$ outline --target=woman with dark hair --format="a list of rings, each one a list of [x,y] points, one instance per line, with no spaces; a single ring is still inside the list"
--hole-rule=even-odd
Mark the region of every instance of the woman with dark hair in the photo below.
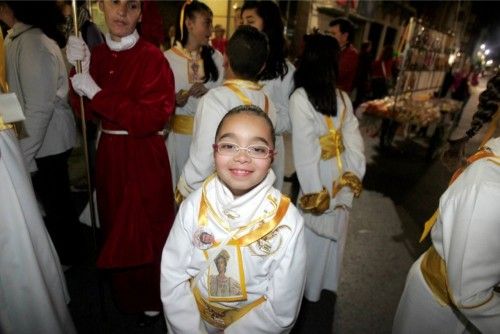
[[[46,214],[46,222],[62,263],[71,264],[77,251],[75,229],[78,223],[78,216],[72,204],[68,170],[68,160],[76,140],[75,121],[67,100],[68,92],[68,79],[65,65],[60,49],[65,43],[64,35],[58,29],[58,25],[65,21],[55,2],[23,1],[0,2],[0,19],[11,28],[5,44],[6,54],[7,81],[12,92],[16,93],[26,118],[24,122],[25,134],[21,136],[20,145],[28,171],[32,174],[34,188]]]
[[[440,198],[438,210],[425,225],[421,241],[430,233],[432,245],[411,267],[393,324],[393,333],[498,333],[500,326],[500,294],[498,289],[500,280],[500,223],[500,138],[484,138],[478,151],[463,162],[464,144],[480,130],[484,124],[493,120],[492,130],[500,118],[499,106],[500,100],[500,76],[498,75],[489,80],[486,90],[480,94],[478,109],[474,115],[471,127],[463,138],[450,143],[450,150],[443,156],[448,159],[457,157],[462,166],[453,176],[448,188]]]
[[[285,157],[285,150],[282,134],[291,130],[289,111],[289,97],[293,90],[293,75],[295,68],[286,58],[286,52],[283,21],[281,17],[280,10],[276,2],[269,0],[264,0],[260,1],[245,1],[242,8],[242,19],[244,24],[253,26],[268,36],[270,52],[265,66],[259,76],[260,82],[264,87],[264,92],[269,96],[277,111],[278,119],[276,127],[276,146],[277,154],[273,166],[276,176],[275,187],[280,190],[282,189],[284,177]]]
[[[307,275],[305,291],[305,298],[311,301],[319,301],[322,289],[337,292],[342,262],[343,252],[347,235],[347,228],[353,196],[359,196],[362,187],[361,180],[365,172],[364,146],[348,95],[336,88],[336,80],[338,72],[339,44],[333,37],[318,34],[304,36],[304,50],[294,77],[296,88],[290,99],[290,112],[292,128],[292,138],[294,162],[300,185],[298,205],[306,224],[305,235],[307,250]]]
[[[212,31],[212,12],[208,6],[198,1],[184,3],[178,15],[176,35],[176,44],[164,53],[173,71],[175,80],[176,104],[175,114],[171,122],[171,132],[168,138],[167,143],[172,174],[173,185],[176,185],[189,155],[189,148],[192,140],[193,122],[199,100],[209,89],[221,85],[223,78],[223,55],[208,44]]]

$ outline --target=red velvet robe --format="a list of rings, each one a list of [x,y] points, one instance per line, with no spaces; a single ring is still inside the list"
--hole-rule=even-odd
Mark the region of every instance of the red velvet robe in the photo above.
[[[90,73],[101,90],[91,101],[86,99],[86,117],[100,120],[104,130],[127,130],[129,135],[114,135],[102,133],[98,146],[96,161],[96,189],[99,214],[104,234],[104,242],[97,262],[98,268],[111,269],[114,294],[120,310],[127,312],[137,312],[147,310],[161,310],[160,289],[159,285],[161,253],[175,216],[169,161],[164,138],[156,133],[164,128],[175,107],[174,78],[168,63],[159,49],[141,38],[133,48],[115,53],[104,44],[95,47],[92,52]],[[72,101],[74,106],[79,106],[78,97],[73,94]]]

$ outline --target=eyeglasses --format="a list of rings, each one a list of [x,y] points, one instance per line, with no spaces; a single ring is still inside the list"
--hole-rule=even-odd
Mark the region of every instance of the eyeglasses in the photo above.
[[[241,147],[236,144],[226,142],[222,142],[217,144],[213,144],[213,149],[218,153],[222,155],[229,156],[235,156],[241,150],[245,150],[248,155],[253,158],[260,159],[264,159],[270,156],[274,155],[275,151],[272,149],[264,145],[250,145],[246,147]]]

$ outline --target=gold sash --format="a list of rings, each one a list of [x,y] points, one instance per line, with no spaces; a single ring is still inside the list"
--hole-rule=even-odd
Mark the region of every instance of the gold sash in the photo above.
[[[263,86],[257,83],[251,81],[245,80],[234,79],[230,80],[226,80],[223,85],[228,88],[234,92],[238,97],[243,104],[244,105],[253,105],[252,101],[241,91],[240,87],[242,87],[253,90],[261,90]],[[265,99],[265,105],[263,110],[267,115],[269,106],[268,96],[264,93]]]
[[[193,131],[194,118],[193,116],[181,115],[176,115],[172,118],[171,127],[173,132],[179,134],[188,135],[192,135]]]
[[[335,180],[332,186],[332,199],[343,187],[347,186],[351,188],[355,197],[359,197],[362,189],[362,184],[359,178],[353,172],[343,172],[343,166],[341,158],[341,153],[345,151],[341,130],[344,123],[346,112],[346,105],[342,92],[340,95],[343,105],[343,109],[340,118],[340,124],[338,129],[335,128],[332,118],[326,115],[324,117],[326,123],[329,130],[328,134],[324,135],[319,138],[321,149],[321,160],[328,160],[335,157],[339,174],[339,178]]]
[[[447,278],[446,265],[444,261],[432,245],[426,252],[422,260],[420,268],[424,278],[428,286],[431,290],[436,299],[442,306],[446,305],[450,306],[454,304],[449,294]]]
[[[495,294],[492,292],[490,297],[484,301],[476,305],[466,306],[461,305],[457,306],[453,300],[451,295],[447,278],[447,273],[446,264],[434,247],[432,245],[426,252],[423,257],[420,268],[425,281],[432,292],[436,300],[443,306],[450,306],[459,307],[463,309],[470,309],[479,307],[489,302]]]
[[[244,316],[254,308],[266,301],[265,296],[262,296],[254,301],[240,308],[230,308],[224,307],[220,304],[212,303],[204,299],[197,287],[194,287],[192,290],[198,309],[203,320],[215,327],[220,329],[224,329]]]

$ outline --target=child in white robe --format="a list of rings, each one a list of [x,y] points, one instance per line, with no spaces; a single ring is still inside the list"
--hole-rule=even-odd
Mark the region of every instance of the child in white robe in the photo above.
[[[432,246],[411,266],[393,323],[393,333],[485,333],[500,333],[500,294],[499,290],[500,274],[500,138],[495,138],[486,142],[487,136],[476,153],[469,157],[466,162],[453,176],[449,187],[440,198],[439,207],[435,214],[425,225],[421,241],[430,233]],[[494,126],[500,117],[499,105],[500,101],[500,75],[496,75],[488,83],[487,90],[480,94],[478,110],[473,117],[472,126],[467,132],[465,137],[451,143],[452,149],[456,144],[463,145],[478,132],[482,125],[493,118]],[[463,152],[463,147],[453,151]]]
[[[292,125],[292,141],[295,166],[300,185],[299,201],[298,205],[303,215],[306,226],[305,235],[308,252],[307,271],[307,281],[304,298],[314,302],[319,300],[321,291],[325,289],[336,292],[338,287],[349,217],[349,213],[354,195],[358,195],[361,190],[361,180],[365,172],[365,162],[363,141],[358,126],[358,122],[353,113],[352,106],[347,94],[335,88],[335,83],[338,54],[338,44],[333,37],[317,34],[304,37],[304,52],[299,66],[294,76],[296,89],[290,98],[290,113]]]
[[[286,333],[290,331],[298,314],[305,281],[305,249],[302,218],[289,199],[272,186],[275,179],[274,173],[270,168],[274,154],[274,131],[269,118],[257,106],[238,106],[225,115],[216,132],[214,151],[216,173],[205,181],[203,185],[182,202],[179,212],[163,251],[161,282],[162,300],[169,333],[266,333]]]
[[[223,55],[209,45],[209,40],[212,30],[212,22],[213,14],[209,7],[200,1],[193,1],[184,5],[181,9],[178,19],[180,29],[176,29],[176,44],[164,53],[174,74],[176,98],[176,109],[170,125],[170,132],[167,143],[174,188],[177,183],[183,168],[188,158],[193,131],[194,116],[200,98],[210,89],[221,85],[223,80]],[[184,22],[179,22],[182,17]]]
[[[248,26],[241,26],[232,36],[228,43],[227,52],[224,56],[226,67],[224,85],[212,89],[200,99],[195,116],[193,137],[189,152],[189,157],[185,165],[177,186],[176,201],[180,201],[194,190],[199,188],[203,182],[214,170],[213,160],[211,158],[211,145],[218,124],[227,111],[239,105],[257,105],[268,114],[274,124],[276,124],[276,112],[273,104],[257,82],[258,75],[265,63],[268,53],[267,38],[255,28]]]

